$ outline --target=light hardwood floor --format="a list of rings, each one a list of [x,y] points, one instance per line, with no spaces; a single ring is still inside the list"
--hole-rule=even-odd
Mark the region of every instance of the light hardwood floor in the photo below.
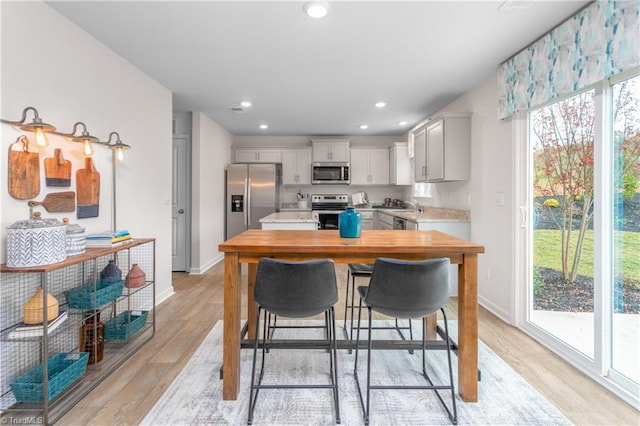
[[[218,264],[202,276],[190,276],[184,273],[173,273],[174,295],[157,308],[157,335],[61,419],[59,425],[137,425],[141,421],[187,362],[214,324],[222,318],[223,299],[222,264]],[[517,329],[508,325],[481,307],[480,311],[479,338],[556,406],[574,423],[580,425],[640,425],[640,413]],[[346,267],[338,264],[336,270],[341,296],[344,296]],[[456,300],[452,299],[447,310],[451,319],[455,319]],[[338,319],[343,318],[344,301],[340,300],[336,308]]]

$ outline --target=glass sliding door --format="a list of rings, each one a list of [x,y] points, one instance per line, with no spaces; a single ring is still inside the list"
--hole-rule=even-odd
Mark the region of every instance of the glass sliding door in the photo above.
[[[630,381],[637,387],[640,381],[640,247],[640,77],[636,76],[612,85],[611,97],[613,153],[612,208],[613,227],[612,232],[612,267],[611,292],[612,296],[611,341],[611,376],[619,381]]]
[[[594,359],[594,240],[593,225],[594,203],[594,157],[595,115],[594,90],[589,90],[530,112],[530,127],[529,136],[531,151],[532,174],[531,203],[534,209],[533,233],[533,284],[530,288],[528,315],[529,321],[563,343],[570,346],[590,359]]]
[[[640,399],[640,78],[637,70],[598,84],[587,90],[530,111],[528,115],[528,152],[525,190],[529,201],[532,220],[527,229],[526,257],[527,283],[523,329],[587,374],[633,404]]]

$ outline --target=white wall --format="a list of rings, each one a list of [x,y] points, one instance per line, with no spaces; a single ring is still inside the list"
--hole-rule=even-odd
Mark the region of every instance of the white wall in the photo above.
[[[224,241],[225,229],[225,166],[231,159],[232,135],[218,124],[199,112],[193,112],[192,137],[192,246],[191,273],[196,274],[203,273],[223,257],[218,250],[218,245]]]
[[[515,145],[513,125],[510,120],[497,120],[497,70],[485,81],[443,109],[447,112],[472,112],[472,134],[471,181],[436,184],[440,199],[440,204],[452,208],[463,208],[469,204],[471,211],[471,241],[484,245],[486,253],[479,255],[478,270],[479,298],[482,305],[510,324],[515,324],[515,302],[514,295],[516,283],[515,278],[515,241],[518,212],[515,199]],[[499,207],[497,199],[504,197],[504,205]]]
[[[157,239],[156,266],[157,302],[173,293],[171,282],[171,172],[171,92],[107,48],[42,2],[1,2],[2,69],[1,82],[1,117],[19,121],[23,108],[30,106],[37,108],[43,120],[58,127],[60,132],[70,132],[75,121],[84,121],[90,133],[105,141],[111,131],[118,131],[123,141],[132,146],[125,152],[126,160],[117,168],[117,227],[129,229],[134,237],[153,237]],[[101,177],[99,218],[76,219],[74,214],[56,214],[44,212],[43,217],[69,217],[71,222],[80,224],[89,233],[110,229],[112,221],[113,174],[110,149],[95,145],[94,161]],[[6,159],[9,145],[21,134],[32,135],[5,124],[0,125],[2,149],[0,164],[2,209],[0,226],[2,262],[6,262],[6,227],[18,220],[29,218],[26,201],[13,199],[8,193]],[[41,192],[35,199],[42,200],[47,193],[63,190],[75,190],[75,178],[71,188],[49,188],[45,187],[43,158],[51,157],[54,148],[61,148],[66,158],[72,161],[74,171],[85,166],[80,144],[71,142],[59,136],[50,136],[50,147],[40,150]]]

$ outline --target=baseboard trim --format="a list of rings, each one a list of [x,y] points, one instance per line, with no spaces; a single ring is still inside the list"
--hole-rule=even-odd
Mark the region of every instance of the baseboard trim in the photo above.
[[[208,262],[203,266],[198,268],[193,268],[195,267],[190,268],[189,273],[191,275],[199,275],[203,274],[209,270],[211,268],[220,262],[224,259],[224,255],[220,254],[219,255],[215,257]]]
[[[499,318],[506,323],[510,325],[515,326],[513,319],[510,313],[505,311],[487,299],[479,295],[479,304],[484,308]]]

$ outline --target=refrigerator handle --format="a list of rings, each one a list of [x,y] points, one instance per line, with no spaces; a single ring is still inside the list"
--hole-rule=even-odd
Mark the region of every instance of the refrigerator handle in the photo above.
[[[251,198],[251,178],[247,178],[245,186],[246,190],[246,208],[245,223],[246,229],[249,229],[249,227],[251,223],[251,203],[252,205]]]
[[[243,200],[244,204],[243,215],[243,224],[245,229],[247,229],[248,225],[247,217],[248,203],[248,187],[247,183],[248,179],[246,177],[244,180],[244,189]]]

